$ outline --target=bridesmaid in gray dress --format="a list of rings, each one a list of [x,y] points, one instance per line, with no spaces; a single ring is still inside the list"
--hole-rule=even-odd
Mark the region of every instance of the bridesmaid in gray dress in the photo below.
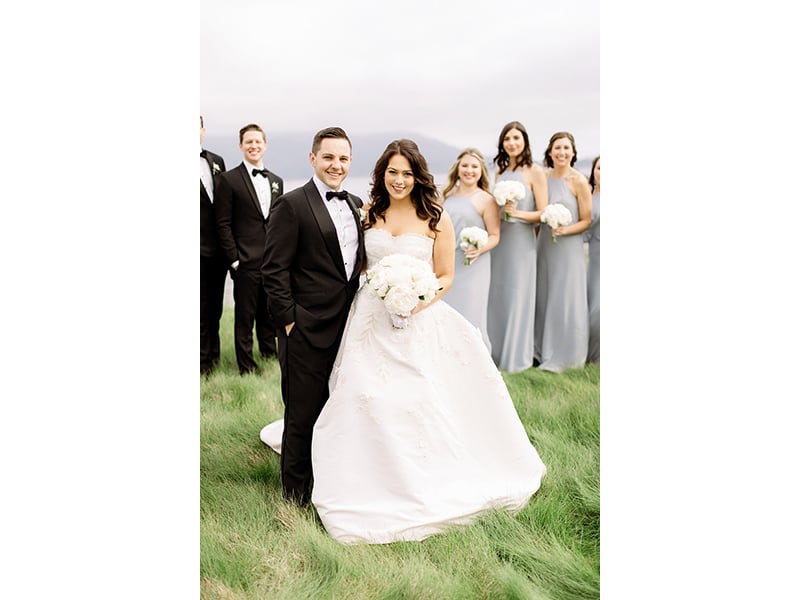
[[[545,152],[545,165],[551,168],[548,174],[549,205],[559,203],[567,207],[572,215],[572,224],[553,228],[542,222],[538,240],[537,290],[536,301],[536,353],[539,363],[538,369],[560,372],[565,369],[582,367],[586,361],[589,335],[587,289],[587,273],[582,234],[590,227],[592,206],[591,191],[586,177],[573,167],[577,159],[574,136],[567,132],[558,132],[552,136]]]
[[[525,197],[515,205],[507,202],[500,212],[510,218],[501,220],[500,242],[492,253],[491,282],[487,323],[493,358],[499,369],[511,373],[522,371],[533,365],[534,351],[534,327],[537,263],[534,224],[539,222],[540,216],[547,203],[547,182],[544,170],[532,160],[528,132],[521,123],[514,121],[504,125],[499,137],[497,154],[494,159],[496,165],[495,184],[504,180],[520,181],[525,189]]]
[[[589,243],[589,258],[587,287],[589,316],[589,337],[587,361],[599,363],[600,359],[600,158],[598,155],[593,162],[589,182],[592,192],[592,223],[584,238]]]
[[[491,345],[487,331],[487,315],[491,270],[491,250],[497,246],[500,238],[500,209],[489,192],[489,175],[483,155],[476,148],[465,148],[449,170],[447,183],[442,191],[443,207],[452,220],[456,237],[455,271],[453,283],[444,301],[455,309],[478,328],[487,347],[491,353]],[[479,227],[488,233],[488,242],[480,248],[471,247],[464,250],[459,246],[459,234],[466,227]],[[471,264],[464,264],[468,258]]]

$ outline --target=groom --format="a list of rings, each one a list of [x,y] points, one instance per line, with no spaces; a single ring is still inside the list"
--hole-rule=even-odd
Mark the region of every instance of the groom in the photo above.
[[[314,136],[309,159],[315,174],[306,184],[279,197],[272,203],[266,238],[262,276],[270,310],[278,329],[278,357],[281,370],[281,388],[285,409],[281,456],[282,487],[284,497],[303,506],[309,501],[312,477],[311,442],[313,427],[328,397],[328,383],[351,303],[359,285],[359,276],[364,260],[363,234],[357,208],[362,206],[361,199],[342,190],[342,183],[349,172],[352,148],[348,136],[342,128],[332,127],[320,131]]]

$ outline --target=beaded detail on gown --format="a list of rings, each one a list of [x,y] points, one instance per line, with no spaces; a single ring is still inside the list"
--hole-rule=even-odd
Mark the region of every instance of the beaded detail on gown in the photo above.
[[[458,524],[466,524],[489,510],[502,509],[516,511],[524,507],[539,487],[546,468],[526,434],[501,375],[494,364],[476,328],[442,300],[411,316],[407,328],[394,329],[385,307],[363,286],[354,300],[330,380],[330,396],[313,430],[312,457],[314,480],[311,499],[329,535],[344,543],[386,543],[403,540],[420,540]],[[369,268],[388,254],[403,253],[431,262],[433,240],[425,235],[407,234],[395,237],[383,230],[371,229],[364,234]],[[280,421],[262,429],[261,439],[273,447],[280,440]]]

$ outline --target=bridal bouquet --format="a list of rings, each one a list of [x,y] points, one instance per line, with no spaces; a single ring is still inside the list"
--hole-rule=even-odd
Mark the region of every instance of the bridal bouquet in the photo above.
[[[488,234],[486,230],[476,226],[469,226],[462,229],[459,234],[460,248],[465,251],[471,247],[474,247],[478,249],[482,248],[488,241]],[[471,258],[465,258],[464,264],[467,265],[471,264]]]
[[[494,188],[493,193],[495,200],[499,206],[503,207],[506,202],[516,203],[524,198],[525,194],[525,187],[521,182],[508,180],[504,180],[497,183]],[[504,220],[509,221],[509,215],[504,213]]]
[[[547,224],[552,229],[562,226],[566,226],[572,223],[572,215],[568,208],[562,204],[558,203],[553,204],[548,204],[541,216],[541,222]],[[551,243],[557,243],[557,240],[555,236],[551,236]]]
[[[440,288],[439,282],[428,263],[405,254],[393,254],[385,257],[366,272],[366,283],[368,290],[381,300],[389,313],[395,328],[405,328],[411,312],[419,302],[429,303]]]

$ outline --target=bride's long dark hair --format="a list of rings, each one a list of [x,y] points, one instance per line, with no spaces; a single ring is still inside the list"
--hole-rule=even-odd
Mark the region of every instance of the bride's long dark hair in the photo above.
[[[409,161],[414,178],[414,185],[411,191],[410,198],[419,218],[428,221],[429,229],[436,233],[442,210],[437,201],[439,194],[424,157],[420,152],[416,143],[409,139],[398,139],[389,143],[384,152],[378,160],[372,172],[370,196],[372,203],[363,229],[368,229],[376,224],[378,217],[385,221],[385,214],[390,205],[390,197],[385,185],[384,176],[390,160],[394,155],[401,155]]]

